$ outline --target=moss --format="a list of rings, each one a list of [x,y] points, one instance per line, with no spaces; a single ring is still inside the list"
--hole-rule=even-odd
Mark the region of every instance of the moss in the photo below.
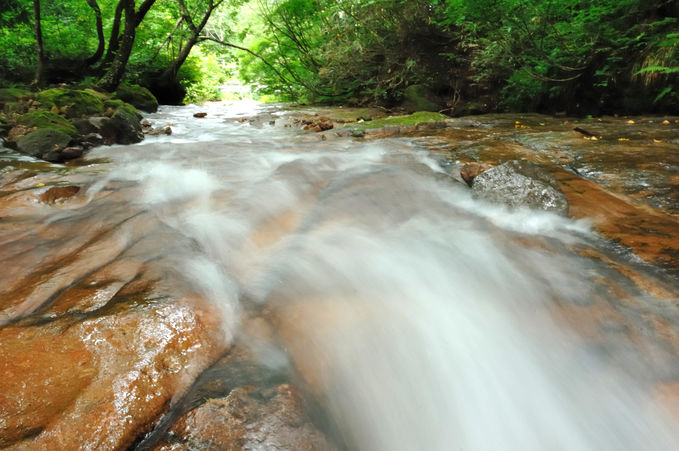
[[[351,128],[362,130],[374,129],[392,125],[397,125],[401,126],[414,125],[427,122],[440,122],[449,119],[449,117],[440,113],[421,111],[408,115],[396,116],[355,124],[351,124]]]
[[[92,88],[86,88],[82,90],[93,95],[104,101],[111,99],[112,95],[112,94],[104,92],[98,91]]]
[[[43,110],[36,110],[20,116],[16,119],[17,124],[24,125],[28,127],[35,127],[39,129],[53,129],[61,131],[72,137],[78,136],[78,132],[73,124],[63,117],[57,114]]]
[[[129,113],[135,115],[141,121],[142,116],[137,109],[132,105],[121,100],[117,99],[112,99],[104,102],[104,105],[107,110],[110,109],[114,110],[114,114],[120,109],[124,110]]]
[[[151,113],[157,111],[158,107],[158,102],[154,95],[146,88],[135,85],[121,85],[114,94],[115,98],[128,103],[143,111]]]
[[[99,115],[103,113],[104,109],[104,104],[100,98],[90,92],[77,90],[73,90],[58,88],[54,88],[37,93],[36,98],[44,108],[50,109],[55,106],[60,109],[64,109],[67,117],[72,118]]]
[[[35,156],[39,156],[56,148],[64,147],[71,141],[71,137],[67,134],[61,131],[53,129],[39,129],[20,138],[17,142],[17,146],[20,151],[27,154]]]
[[[20,88],[0,88],[0,103],[14,102],[20,97],[26,95],[30,95],[30,91],[26,89]]]

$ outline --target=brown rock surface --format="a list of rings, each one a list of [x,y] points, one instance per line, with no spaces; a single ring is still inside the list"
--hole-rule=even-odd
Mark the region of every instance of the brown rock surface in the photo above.
[[[189,387],[195,378],[225,351],[220,315],[203,298],[168,285],[165,270],[170,264],[162,261],[169,242],[152,216],[144,216],[130,208],[126,200],[131,193],[124,190],[89,192],[82,180],[86,172],[65,176],[63,171],[46,165],[42,174],[36,175],[29,170],[7,180],[2,189],[0,236],[0,260],[5,266],[0,278],[0,446],[23,450],[80,449],[125,449],[150,428],[166,409],[171,399]],[[55,213],[60,220],[44,223],[46,215]],[[46,183],[67,184],[43,189]],[[100,203],[88,204],[94,198]]]
[[[175,393],[183,390],[210,362],[220,350],[216,338],[218,328],[210,317],[215,314],[204,310],[193,301],[185,300],[121,310],[116,314],[93,317],[84,321],[58,320],[43,326],[8,326],[1,330],[0,362],[4,365],[0,393],[1,444],[15,445],[17,449],[120,449],[130,445],[139,434],[150,428]]]
[[[460,175],[465,182],[471,187],[474,179],[479,175],[489,169],[493,167],[493,166],[489,164],[477,163],[468,163],[463,166],[460,170]]]
[[[301,397],[294,387],[287,383],[265,389],[248,386],[240,387],[234,390],[226,398],[209,399],[201,406],[184,415],[171,429],[170,439],[173,443],[166,443],[154,449],[159,451],[205,449],[213,450],[242,449],[284,449],[305,451],[334,449],[308,419],[304,413]]]
[[[69,198],[75,196],[80,190],[80,186],[59,186],[50,188],[40,195],[40,200],[43,202],[52,204],[60,200]]]

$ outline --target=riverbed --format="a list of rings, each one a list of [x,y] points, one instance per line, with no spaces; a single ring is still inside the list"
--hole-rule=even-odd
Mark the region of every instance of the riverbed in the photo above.
[[[328,109],[295,109],[244,102],[163,108],[145,118],[157,126],[171,126],[173,134],[150,137],[138,145],[97,147],[76,165],[53,165],[4,152],[0,177],[0,281],[0,446],[21,449],[353,449],[372,450],[457,449],[671,450],[679,447],[679,155],[679,127],[674,118],[558,118],[536,115],[493,115],[454,119],[436,127],[388,128],[351,136],[334,129],[319,133],[300,131],[295,118],[334,114]],[[537,162],[553,173],[569,201],[568,217],[476,201],[458,173],[465,162],[498,163],[522,157]]]

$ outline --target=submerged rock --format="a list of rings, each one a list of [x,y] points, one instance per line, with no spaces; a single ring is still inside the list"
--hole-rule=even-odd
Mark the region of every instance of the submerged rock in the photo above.
[[[76,195],[80,190],[80,186],[69,185],[71,186],[56,186],[48,189],[40,195],[40,200],[45,203],[52,204],[56,203],[59,200],[70,198]]]
[[[502,164],[486,171],[476,177],[473,182],[472,191],[473,197],[494,203],[503,204],[511,208],[523,207],[552,212],[566,216],[568,212],[568,202],[554,177],[540,165],[524,160],[514,160]]]

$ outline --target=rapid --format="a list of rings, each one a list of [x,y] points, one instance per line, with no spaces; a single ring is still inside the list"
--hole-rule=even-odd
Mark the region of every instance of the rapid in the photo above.
[[[386,450],[678,450],[677,401],[668,389],[679,376],[677,280],[595,232],[592,219],[574,219],[541,212],[508,209],[474,200],[466,186],[451,177],[436,141],[421,137],[319,140],[292,128],[235,120],[265,114],[280,119],[287,114],[266,105],[238,103],[164,108],[146,118],[156,124],[172,123],[173,135],[152,137],[137,145],[96,148],[87,157],[88,163],[65,174],[54,169],[42,183],[67,181],[83,187],[74,198],[58,207],[25,201],[37,178],[11,181],[20,188],[6,197],[1,216],[12,219],[2,227],[3,298],[15,301],[2,307],[0,325],[31,328],[68,320],[66,328],[129,308],[164,310],[177,299],[200,298],[226,346],[241,346],[267,371],[286,374],[303,395],[313,422],[337,449]],[[170,411],[214,356],[207,358],[203,342],[185,348],[202,363],[182,378],[183,388],[166,396]],[[154,295],[131,301],[120,294],[140,280],[151,281]],[[123,409],[130,386],[113,376],[117,408]],[[171,334],[153,324],[145,343],[167,343]],[[170,310],[162,319],[169,330],[188,318]],[[104,341],[93,327],[84,341],[90,352]],[[89,278],[104,267],[106,276],[93,282]],[[80,285],[83,295],[61,299]],[[131,365],[139,372],[152,356]],[[191,117],[198,110],[209,113],[203,120]],[[106,370],[92,369],[94,381]]]

